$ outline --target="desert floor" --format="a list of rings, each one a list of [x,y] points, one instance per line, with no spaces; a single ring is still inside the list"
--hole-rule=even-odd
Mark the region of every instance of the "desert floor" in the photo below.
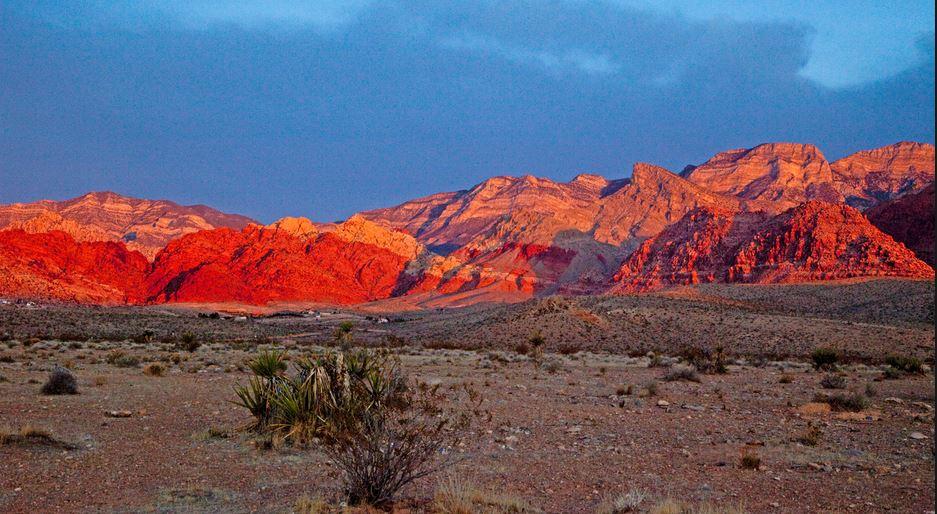
[[[329,310],[299,316],[292,312],[246,320],[206,317],[188,309],[2,305],[0,310],[0,425],[13,432],[28,424],[49,431],[56,441],[15,441],[0,445],[0,512],[142,511],[289,512],[299,497],[319,497],[336,504],[342,495],[334,468],[315,449],[260,449],[238,428],[250,419],[234,402],[233,386],[248,379],[244,364],[259,348],[280,347],[297,357],[330,343],[331,332],[341,320],[353,320],[360,344],[392,346],[413,378],[443,385],[469,383],[482,393],[490,419],[478,419],[469,443],[457,449],[466,459],[443,474],[425,478],[403,493],[411,505],[428,509],[438,483],[449,475],[493,494],[516,497],[545,512],[592,512],[603,499],[638,489],[647,494],[645,509],[665,498],[761,512],[927,512],[934,506],[934,316],[933,283],[877,281],[852,284],[782,288],[695,288],[659,295],[619,298],[549,298],[508,306],[481,306],[437,312],[393,313]],[[663,380],[681,345],[723,346],[733,357],[727,374],[701,375],[700,383]],[[824,389],[819,382],[829,373],[813,370],[808,355],[817,346],[838,347],[847,362],[839,369],[847,384],[844,391]],[[45,396],[39,390],[55,363],[68,366],[79,379],[79,395]],[[923,373],[883,379],[883,359],[889,354],[917,355],[929,364]],[[870,403],[862,412],[832,412],[814,396],[840,392],[863,394]],[[537,329],[547,338],[547,353],[538,363],[515,349]],[[203,343],[192,353],[178,347],[179,333],[193,332]],[[144,374],[144,366],[157,361],[167,368],[163,377]],[[742,455],[758,456],[759,469],[742,469]],[[661,366],[652,366],[647,351],[666,355]],[[812,430],[817,437],[816,446],[799,441]]]

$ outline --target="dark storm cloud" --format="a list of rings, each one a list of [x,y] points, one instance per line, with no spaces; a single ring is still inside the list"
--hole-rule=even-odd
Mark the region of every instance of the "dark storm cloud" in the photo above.
[[[921,36],[919,65],[898,75],[846,89],[831,90],[802,77],[814,29],[803,24],[701,20],[645,12],[596,1],[511,1],[503,2],[382,2],[328,3],[274,2],[271,10],[259,11],[249,2],[145,2],[133,9],[117,3],[93,2],[64,10],[53,4],[14,3],[0,11],[0,79],[4,92],[0,101],[0,202],[72,195],[91,189],[113,189],[130,194],[202,202],[268,219],[291,213],[327,220],[430,192],[466,187],[490,175],[531,173],[564,179],[584,170],[622,177],[638,159],[678,169],[720,150],[776,140],[816,142],[830,157],[903,139],[934,141],[934,34]]]

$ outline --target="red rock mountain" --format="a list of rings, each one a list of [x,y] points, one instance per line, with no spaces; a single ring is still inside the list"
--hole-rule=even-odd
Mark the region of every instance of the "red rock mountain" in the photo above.
[[[0,294],[102,302],[237,302],[257,304],[292,301],[346,304],[385,299],[430,306],[483,301],[511,301],[547,294],[602,293],[613,283],[613,291],[640,291],[673,285],[706,282],[785,282],[867,276],[932,277],[933,269],[913,256],[905,245],[933,261],[933,186],[933,145],[903,143],[855,154],[830,164],[815,146],[778,143],[725,152],[678,175],[651,164],[637,163],[628,179],[610,180],[594,175],[580,175],[567,183],[533,177],[495,177],[466,190],[428,196],[393,207],[366,212],[337,224],[318,224],[303,218],[284,218],[266,227],[201,206],[183,207],[170,202],[129,199],[112,193],[94,193],[69,201],[0,206],[0,227],[21,227],[4,235],[4,258],[0,263]],[[121,240],[155,259],[143,268],[124,246],[86,246],[78,241]],[[861,207],[886,202],[867,211],[875,226],[845,202]],[[27,235],[52,230],[63,230],[48,240]]]
[[[842,195],[833,188],[833,175],[830,165],[817,147],[808,144],[772,143],[760,145],[751,149],[738,149],[720,153],[699,166],[687,168],[683,174],[688,180],[714,192],[752,200],[764,200],[776,203],[779,208],[787,208],[814,199],[837,203],[842,201]]]
[[[345,222],[314,232],[307,231],[297,234],[292,229],[298,226],[312,227],[308,221],[285,220],[267,227],[252,225],[242,230],[219,229],[196,232],[173,241],[156,256],[146,280],[144,296],[148,302],[237,302],[261,304],[273,301],[304,301],[343,304],[357,303],[390,297],[401,282],[409,282],[407,266],[426,252],[411,236],[387,230],[360,217],[354,217]]]
[[[858,211],[848,206],[809,201],[776,216],[697,209],[646,242],[625,261],[614,278],[613,292],[647,291],[668,286],[712,282],[779,283],[842,279],[856,277],[895,277],[934,278],[934,270],[904,246],[876,228]]]
[[[935,178],[935,149],[933,145],[909,142],[902,142],[873,150],[861,151],[831,163],[834,179],[834,185],[844,196],[849,205],[864,209],[883,201],[887,201],[903,195],[920,191],[933,182]]]
[[[871,223],[909,248],[922,260],[934,267],[935,237],[935,186],[932,182],[931,185],[916,193],[909,194],[874,207],[864,212]]]
[[[150,259],[171,240],[188,233],[222,227],[241,229],[253,221],[248,217],[224,213],[203,205],[183,206],[164,200],[147,200],[127,197],[110,192],[95,192],[61,202],[46,200],[30,203],[20,203],[0,205],[0,230],[7,228],[20,228],[28,232],[40,233],[56,230],[67,232],[79,241],[124,241],[130,249],[138,250]]]
[[[127,250],[124,244],[113,242],[78,242],[66,232],[31,233],[15,229],[0,231],[0,295],[9,297],[54,299],[68,301],[109,304],[134,302],[139,299],[136,292],[143,280],[147,265],[147,259],[138,252]]]
[[[733,195],[743,198],[767,200],[776,203],[779,208],[787,208],[809,200],[819,200],[831,203],[845,203],[863,209],[907,193],[921,190],[934,180],[934,146],[921,143],[902,142],[872,150],[858,152],[829,164],[819,149],[812,145],[787,143],[773,143],[760,145],[751,149],[738,149],[720,153],[701,165],[687,167],[682,174],[685,178],[714,192]]]

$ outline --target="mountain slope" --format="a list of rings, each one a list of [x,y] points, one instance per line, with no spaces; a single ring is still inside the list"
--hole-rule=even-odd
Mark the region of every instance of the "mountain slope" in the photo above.
[[[864,209],[883,201],[894,199],[902,195],[919,191],[925,188],[935,180],[935,149],[933,145],[909,142],[901,142],[888,146],[856,153],[831,163],[836,188],[843,194],[847,203],[855,207]]]
[[[800,282],[870,276],[933,278],[934,270],[901,244],[877,229],[854,208],[810,201],[773,217],[765,214],[737,214],[709,209],[697,209],[644,244],[624,261],[614,279],[613,292],[634,292],[652,290],[668,286],[715,282],[770,283]]]
[[[683,174],[688,180],[713,192],[753,200],[764,200],[777,203],[781,210],[813,199],[836,203],[842,202],[842,195],[832,187],[833,175],[830,165],[817,147],[807,144],[783,143],[768,143],[749,149],[737,149],[720,153],[699,166],[687,168]]]
[[[916,193],[908,194],[899,198],[878,205],[866,211],[865,214],[872,224],[909,248],[922,260],[934,266],[935,242],[934,238],[935,230],[934,220],[935,204],[935,186],[932,182],[928,187]]]
[[[139,251],[150,259],[171,240],[187,233],[221,227],[241,229],[253,221],[245,216],[224,213],[203,205],[183,206],[170,201],[137,199],[110,192],[95,192],[61,202],[46,200],[30,203],[19,203],[0,205],[0,230],[7,228],[20,228],[29,232],[39,233],[60,230],[68,233],[79,241],[124,241],[130,249]]]
[[[146,258],[138,252],[128,250],[121,242],[78,242],[69,234],[59,231],[35,234],[16,229],[0,231],[0,296],[19,298],[39,298],[91,303],[132,303],[138,299],[137,290],[143,279],[147,264]]]

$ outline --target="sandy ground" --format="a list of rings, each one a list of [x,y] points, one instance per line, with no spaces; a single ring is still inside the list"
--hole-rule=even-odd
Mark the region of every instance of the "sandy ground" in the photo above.
[[[810,404],[823,375],[804,363],[780,362],[761,367],[733,365],[727,375],[703,375],[701,383],[659,381],[666,368],[647,368],[647,359],[605,354],[548,355],[558,368],[552,373],[513,353],[400,348],[406,371],[427,382],[471,383],[482,392],[492,419],[476,426],[473,443],[463,449],[467,459],[451,471],[483,488],[517,496],[548,512],[589,512],[606,496],[639,488],[654,498],[672,497],[687,501],[743,506],[751,512],[926,512],[934,503],[933,374],[878,381],[880,367],[857,365],[845,372],[849,389],[873,393],[871,408],[859,414],[816,413]],[[144,375],[140,367],[117,367],[104,360],[115,347],[146,361],[168,358],[172,348],[160,344],[43,342],[4,347],[0,364],[0,424],[41,426],[76,447],[70,450],[33,445],[0,445],[0,510],[7,512],[287,512],[302,494],[335,500],[341,495],[333,470],[314,450],[257,450],[242,433],[223,440],[204,436],[210,427],[234,430],[249,419],[234,403],[233,385],[248,376],[235,367],[252,353],[223,344],[204,345],[160,377]],[[80,395],[43,397],[38,392],[53,362],[70,364],[79,378]],[[404,493],[411,498],[431,498],[437,478],[426,478]],[[818,446],[805,446],[795,441],[812,424],[822,432]],[[742,453],[758,454],[763,464],[759,471],[739,468]],[[657,395],[640,397],[641,385],[657,380]],[[104,413],[114,410],[130,410],[130,418],[111,418]],[[627,384],[636,385],[632,395],[616,394]],[[298,356],[309,349],[295,344],[289,351]]]

